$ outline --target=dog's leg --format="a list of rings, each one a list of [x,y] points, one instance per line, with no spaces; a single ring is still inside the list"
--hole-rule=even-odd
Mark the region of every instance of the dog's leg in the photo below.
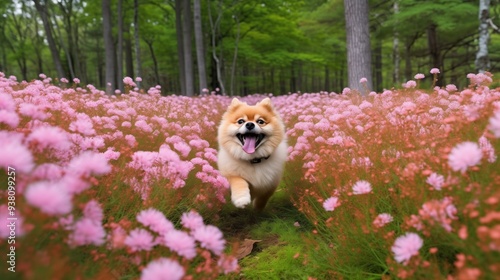
[[[274,192],[276,190],[272,189],[274,190],[269,191],[256,195],[255,199],[254,199],[253,203],[255,210],[260,211],[262,211],[265,207],[267,203],[267,202]]]
[[[231,199],[234,205],[239,208],[243,208],[247,205],[250,204],[251,200],[249,185],[247,181],[240,177],[229,177],[228,180],[230,184],[231,190]]]

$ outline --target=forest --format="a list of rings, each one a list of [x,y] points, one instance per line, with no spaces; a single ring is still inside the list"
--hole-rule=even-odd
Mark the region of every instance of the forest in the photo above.
[[[99,88],[106,88],[106,80],[113,89],[124,91],[123,77],[140,78],[137,87],[160,86],[163,94],[192,95],[210,91],[230,95],[244,95],[259,93],[285,94],[291,92],[341,92],[347,85],[346,34],[344,0],[279,1],[275,0],[104,0],[100,1],[60,0],[7,0],[0,3],[0,71],[27,81],[35,79],[42,73],[55,79],[78,79],[83,84],[92,84]],[[369,18],[373,90],[380,92],[385,88],[399,87],[416,73],[425,73],[432,68],[441,69],[437,86],[452,83],[458,86],[465,86],[467,82],[461,78],[477,69],[475,62],[479,41],[478,1],[456,0],[369,0]],[[489,72],[498,72],[500,60],[500,37],[498,31],[500,9],[495,0],[491,2],[489,21]]]

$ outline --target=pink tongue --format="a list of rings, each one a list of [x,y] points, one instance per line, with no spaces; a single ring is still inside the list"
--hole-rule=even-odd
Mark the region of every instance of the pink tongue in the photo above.
[[[246,153],[251,154],[255,152],[256,141],[256,137],[251,136],[247,136],[245,140],[244,141],[243,149]]]

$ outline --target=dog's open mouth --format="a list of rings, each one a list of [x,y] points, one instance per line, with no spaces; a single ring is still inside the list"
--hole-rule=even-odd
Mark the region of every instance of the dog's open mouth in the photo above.
[[[238,134],[236,135],[239,140],[243,146],[243,150],[247,153],[250,154],[254,153],[256,149],[260,144],[264,138],[266,136],[263,134],[246,133],[244,134]]]

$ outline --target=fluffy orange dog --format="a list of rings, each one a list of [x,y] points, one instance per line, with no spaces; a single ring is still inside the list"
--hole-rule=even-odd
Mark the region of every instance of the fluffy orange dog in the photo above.
[[[254,106],[249,105],[234,98],[223,116],[218,132],[219,151],[218,156],[218,166],[220,171],[229,181],[231,188],[231,200],[236,207],[242,208],[253,202],[255,210],[262,210],[266,205],[268,200],[275,191],[280,181],[287,156],[287,148],[284,124],[279,115],[275,110],[269,98],[265,98]]]

